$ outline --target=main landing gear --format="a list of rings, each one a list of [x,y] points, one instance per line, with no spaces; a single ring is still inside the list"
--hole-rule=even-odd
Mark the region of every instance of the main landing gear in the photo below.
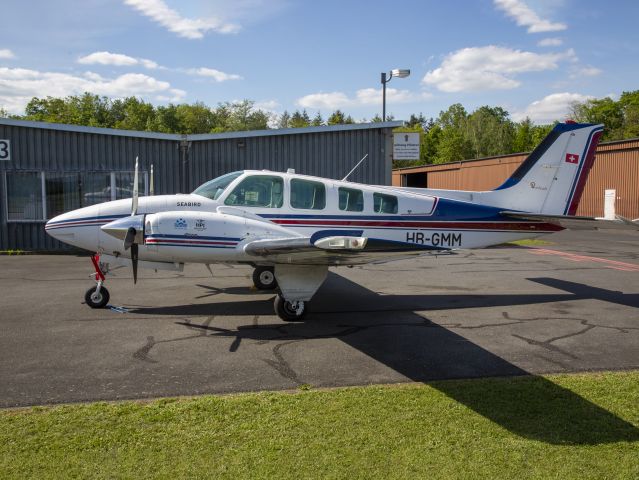
[[[286,321],[301,321],[307,312],[307,306],[305,301],[301,300],[295,300],[291,301],[285,299],[281,292],[278,293],[274,301],[274,308],[277,315],[282,319]],[[254,285],[258,290],[273,290],[277,289],[279,285],[275,276],[275,267],[271,266],[258,266],[254,269],[252,277]]]
[[[254,269],[252,277],[255,287],[260,290],[272,290],[278,287],[274,272],[274,267],[268,266],[259,266]]]
[[[274,306],[276,314],[283,320],[291,322],[302,321],[307,312],[307,302],[300,300],[291,301],[285,300],[281,293],[275,297]]]
[[[92,308],[103,308],[108,304],[110,297],[108,290],[102,285],[105,280],[105,276],[100,266],[99,260],[100,256],[96,254],[91,257],[91,258],[95,271],[96,286],[90,288],[85,294],[85,301],[88,306]]]

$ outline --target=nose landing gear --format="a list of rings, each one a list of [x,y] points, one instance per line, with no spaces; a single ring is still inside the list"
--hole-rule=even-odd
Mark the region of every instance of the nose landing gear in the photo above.
[[[95,271],[96,286],[89,288],[85,294],[85,301],[88,306],[92,308],[103,308],[108,304],[110,297],[108,290],[103,285],[105,278],[104,272],[102,270],[99,262],[100,256],[96,254],[91,257],[91,258]]]

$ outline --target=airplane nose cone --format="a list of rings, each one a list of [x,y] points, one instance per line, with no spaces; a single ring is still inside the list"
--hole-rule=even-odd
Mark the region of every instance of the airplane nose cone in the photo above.
[[[68,218],[68,214],[64,214],[55,217],[46,222],[45,227],[44,227],[47,234],[56,239],[60,240],[64,237],[68,238],[73,235],[68,231],[68,227],[71,222]]]

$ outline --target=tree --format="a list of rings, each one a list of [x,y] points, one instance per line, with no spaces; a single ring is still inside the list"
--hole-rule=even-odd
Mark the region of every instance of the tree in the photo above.
[[[285,110],[279,118],[277,128],[283,129],[285,128],[289,128],[290,121],[291,117],[289,113]]]
[[[432,123],[432,119],[426,119],[420,111],[419,115],[411,114],[410,118],[406,123],[407,126],[411,128],[418,126],[420,126],[423,131],[427,131],[429,127],[429,122]]]
[[[122,117],[116,121],[114,127],[119,129],[145,131],[152,128],[155,115],[155,110],[153,105],[135,97],[128,97],[123,100],[121,109]]]
[[[509,119],[509,115],[507,111],[500,107],[482,106],[462,120],[464,135],[467,141],[472,145],[473,151],[472,158],[479,158],[498,155],[512,152],[514,135],[515,130],[513,122]]]
[[[353,119],[350,115],[346,116],[344,114],[341,110],[338,109],[332,113],[329,117],[327,121],[327,125],[350,124],[355,123]]]
[[[216,125],[213,131],[235,131],[258,130],[268,129],[269,114],[261,110],[255,110],[253,101],[245,99],[239,102],[227,102],[221,103],[215,111]]]
[[[301,113],[296,110],[291,117],[290,124],[290,128],[299,128],[306,127],[310,126],[311,122],[310,118],[305,109]]]
[[[316,115],[313,118],[311,122],[311,125],[314,126],[322,126],[324,125],[324,121],[322,117],[320,112],[318,111]]]
[[[201,102],[197,102],[191,105],[185,104],[176,105],[174,112],[167,109],[162,113],[166,114],[163,119],[169,122],[175,122],[174,124],[177,129],[176,133],[187,134],[206,133],[212,131],[216,125],[216,119],[214,114],[211,109]],[[170,116],[174,114],[174,119]]]
[[[639,89],[631,92],[623,92],[619,100],[623,114],[623,131],[622,138],[634,138],[639,137]]]
[[[623,110],[620,103],[608,97],[600,99],[590,99],[580,103],[573,104],[571,109],[573,117],[577,122],[592,123],[603,123],[605,127],[602,138],[605,140],[619,140],[623,138],[623,129],[624,119]]]

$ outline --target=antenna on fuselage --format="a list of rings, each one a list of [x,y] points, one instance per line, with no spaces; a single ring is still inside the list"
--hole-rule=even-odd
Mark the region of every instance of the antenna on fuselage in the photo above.
[[[149,188],[149,192],[150,196],[153,196],[154,194],[154,171],[153,164],[151,164],[150,169]]]
[[[346,181],[347,179],[358,167],[368,156],[368,152],[353,168],[342,180],[342,181]]]

